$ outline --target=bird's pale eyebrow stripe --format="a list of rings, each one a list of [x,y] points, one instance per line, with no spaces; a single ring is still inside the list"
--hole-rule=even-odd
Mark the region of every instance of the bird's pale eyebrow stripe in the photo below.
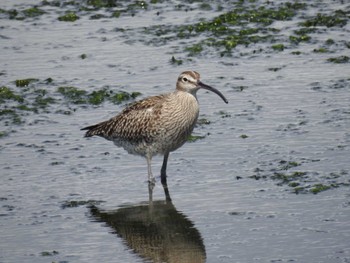
[[[197,75],[195,71],[188,71],[184,73],[192,77],[192,79],[195,79],[193,80],[197,79]]]
[[[185,71],[187,72],[183,72],[180,76],[178,80],[180,80],[185,77],[187,78],[189,82],[196,83],[197,79],[199,79],[198,73],[197,73],[194,71]]]

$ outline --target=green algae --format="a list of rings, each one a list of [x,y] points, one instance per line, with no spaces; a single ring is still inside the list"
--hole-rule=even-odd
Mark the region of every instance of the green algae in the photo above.
[[[62,86],[57,89],[57,92],[64,96],[65,99],[74,104],[82,104],[86,103],[86,96],[87,92],[85,90],[81,90],[75,87],[67,86]]]
[[[132,100],[130,99],[135,99],[137,97],[141,95],[141,93],[139,92],[134,92],[130,93],[126,92],[120,92],[113,95],[109,98],[109,102],[110,101],[115,104],[120,104],[125,101]]]
[[[39,254],[44,257],[50,256],[54,256],[59,254],[59,252],[54,250],[52,251],[44,251]]]
[[[221,110],[215,114],[217,114],[218,115],[222,117],[220,118],[227,118],[231,117],[231,113],[230,115],[228,112]]]
[[[60,21],[69,22],[73,22],[79,19],[80,17],[74,12],[69,12],[64,15],[58,17],[59,22]]]
[[[38,109],[35,107],[29,107],[28,105],[22,104],[15,107],[15,108],[22,111],[31,111],[35,113],[38,113]]]
[[[195,135],[191,134],[187,139],[188,140],[186,141],[191,143],[201,139],[203,139],[206,137],[204,136]]]
[[[284,44],[274,44],[276,45],[272,45],[271,48],[274,50],[279,51],[283,51],[285,48]]]
[[[127,10],[131,11],[139,9],[144,9],[142,10],[148,9],[149,5],[146,1],[138,0],[130,4],[128,4],[127,9]]]
[[[278,169],[281,170],[288,170],[295,167],[300,166],[301,164],[295,161],[289,161],[281,160],[280,162],[279,160],[279,165]]]
[[[64,9],[68,9],[66,14],[59,17],[59,21],[73,22],[80,18],[77,13],[82,16],[86,15],[90,17],[91,20],[94,20],[104,18],[119,18],[122,14],[127,15],[135,16],[138,12],[148,10],[151,5],[162,1],[153,0],[149,1],[136,0],[132,1],[128,1],[124,0],[120,1],[110,0],[92,0],[74,1],[76,0],[68,1],[60,1],[56,0],[52,1],[44,0],[41,2],[41,6],[50,6],[59,8]],[[96,13],[102,10],[106,11],[106,14]]]
[[[215,17],[209,20],[203,20],[197,23],[187,25],[171,26],[158,25],[145,28],[144,33],[158,36],[157,40],[154,39],[147,43],[167,42],[176,39],[184,39],[197,38],[201,36],[206,38],[184,46],[184,50],[190,56],[197,56],[203,54],[204,51],[216,49],[221,56],[230,55],[235,48],[240,45],[247,46],[258,43],[274,42],[280,30],[270,26],[276,21],[286,21],[290,20],[296,15],[298,10],[307,8],[307,4],[289,3],[275,5],[268,3],[264,6],[258,6],[245,2],[244,5],[237,3],[233,5],[231,10]],[[308,41],[307,37],[304,35],[296,37],[295,42]],[[177,32],[175,37],[173,32]]]
[[[327,61],[332,63],[339,64],[348,63],[350,62],[350,58],[347,56],[338,56],[340,57],[336,57],[328,58]]]
[[[10,134],[8,132],[4,131],[0,131],[0,139],[8,136]]]
[[[189,56],[193,56],[197,55],[203,51],[203,47],[202,44],[198,43],[199,44],[195,44],[191,46],[185,48],[185,52],[186,50],[189,54]]]
[[[195,39],[183,45],[183,50],[191,57],[200,56],[209,52],[217,52],[221,56],[231,56],[237,46],[251,46],[258,43],[270,43],[273,51],[280,51],[294,47],[300,43],[311,43],[311,38],[310,34],[320,32],[319,26],[329,27],[346,25],[349,18],[349,11],[337,10],[327,14],[319,14],[309,17],[301,16],[300,28],[293,31],[292,35],[280,36],[280,30],[273,27],[275,21],[288,21],[301,14],[301,10],[305,10],[313,5],[306,2],[267,2],[262,5],[257,1],[237,1],[223,7],[221,2],[216,5],[216,11],[224,12],[211,19],[203,18],[196,22],[185,25],[167,25],[163,24],[143,27],[141,33],[153,35],[153,39],[140,38],[141,42],[147,44],[161,45],[174,40]],[[77,13],[82,16],[87,15],[90,19],[117,18],[123,15],[135,15],[140,11],[157,11],[157,15],[162,12],[159,6],[153,6],[164,1],[155,0],[149,1],[119,1],[109,0],[59,1],[51,1],[43,0],[40,5],[29,8],[28,13],[40,13],[40,7],[47,5],[63,8],[67,13],[57,18],[61,21],[73,22],[80,18]],[[191,10],[191,3],[181,3],[173,6],[174,10],[181,12]],[[197,8],[208,11],[215,9],[213,4],[199,1]],[[173,56],[169,62],[174,65],[182,65],[185,61]],[[270,49],[259,48],[251,52],[270,52]],[[12,17],[16,17],[21,11],[13,11]],[[105,10],[105,14],[95,13],[101,9]],[[126,36],[128,31],[136,29],[122,29]],[[299,55],[298,51],[292,51],[292,54]],[[241,53],[242,56],[249,53]],[[87,58],[83,54],[82,59]],[[5,10],[1,12],[9,13]],[[272,44],[278,42],[280,44]]]
[[[87,105],[99,105],[107,101],[114,104],[118,104],[132,100],[141,95],[141,93],[136,91],[130,93],[123,91],[116,92],[108,87],[106,87],[89,92],[72,86],[63,86],[59,87],[55,90],[52,90],[49,85],[55,85],[52,78],[48,78],[42,81],[35,78],[29,78],[27,79],[19,79],[13,82],[16,87],[10,87],[4,86],[0,87],[0,103],[1,107],[0,114],[0,122],[6,126],[15,125],[19,125],[25,123],[25,118],[21,118],[31,114],[48,113],[52,111],[57,103],[64,101],[64,104],[67,109],[55,109],[55,113],[60,114],[71,115],[77,108],[71,108],[72,105],[86,106]]]
[[[301,42],[306,42],[310,41],[311,37],[307,35],[303,35],[297,36],[291,35],[290,37],[289,35],[289,40],[293,43],[295,44],[299,44]]]
[[[314,194],[316,194],[327,190],[332,188],[332,186],[330,185],[318,184],[316,184],[312,186],[309,191]]]
[[[0,14],[3,14],[7,16],[9,20],[10,19],[13,20],[13,19],[18,20],[23,20],[27,18],[31,18],[38,17],[46,13],[46,12],[36,6],[22,10],[12,9],[10,10],[0,9]]]
[[[94,105],[98,105],[102,103],[106,100],[106,98],[111,96],[112,92],[106,88],[102,88],[102,89],[91,92],[93,93],[88,94],[87,102],[90,104]]]
[[[308,174],[305,172],[295,171],[297,172],[290,173],[290,174],[279,172],[274,173],[271,177],[271,179],[276,180],[280,181],[279,182],[278,184],[280,185],[289,183],[292,181],[296,180],[296,179],[304,177],[304,176]]]
[[[213,47],[219,50],[221,56],[230,55],[235,48],[240,45],[248,46],[257,43],[275,42],[277,38],[275,34],[280,31],[269,26],[275,21],[287,21],[293,18],[297,14],[299,10],[303,10],[307,8],[307,3],[288,3],[277,5],[267,5],[258,7],[254,5],[249,5],[243,1],[246,4],[240,8],[238,3],[235,8],[208,21],[203,21],[190,25],[176,27],[171,31],[178,31],[177,37],[182,38],[191,38],[206,34],[206,39],[198,41],[184,48],[189,56],[197,56],[201,54],[206,50]],[[311,42],[311,37],[309,34],[317,32],[317,28],[311,26],[310,22],[300,23],[304,27],[294,31],[295,35],[290,35],[288,38],[291,43],[297,45],[302,42]],[[336,11],[332,19],[326,16],[317,16],[314,25],[323,25],[332,26],[331,21],[337,24],[347,19],[345,13],[340,14],[343,18],[339,20],[333,18],[340,13]],[[278,51],[283,51],[287,46],[283,43],[272,45],[272,49]],[[252,24],[256,25],[252,27],[247,26]],[[297,51],[295,54],[300,55]],[[237,29],[238,26],[242,29]]]
[[[334,45],[335,43],[336,42],[332,39],[327,39],[325,42],[326,45],[331,46],[329,45]]]
[[[287,186],[295,188],[299,187],[300,183],[296,182],[293,182],[293,181],[287,184],[289,185]]]
[[[7,100],[13,100],[21,103],[24,102],[24,98],[21,96],[14,93],[10,88],[3,86],[1,87],[0,88],[0,104],[4,103]]]
[[[199,5],[199,6],[198,8],[202,10],[209,11],[211,11],[213,9],[211,5],[209,3],[203,2]]]
[[[196,32],[208,31],[219,32],[229,30],[224,26],[242,25],[246,25],[249,23],[254,23],[261,24],[265,26],[272,24],[276,20],[283,20],[281,21],[289,20],[296,15],[295,10],[299,9],[295,6],[291,7],[290,5],[282,5],[276,9],[274,7],[268,8],[261,6],[257,8],[242,7],[233,9],[233,10],[218,16],[212,20],[208,22],[199,23],[194,26]]]
[[[13,115],[11,114],[16,114],[14,110],[10,109],[1,109],[0,112],[0,116],[7,115],[8,114]]]
[[[302,162],[281,160],[274,163],[269,163],[272,165],[271,169],[265,170],[266,166],[264,169],[258,168],[255,169],[255,174],[249,177],[256,180],[265,179],[270,179],[276,181],[276,185],[281,186],[287,187],[286,189],[293,193],[298,194],[317,194],[322,192],[326,190],[336,188],[342,186],[350,186],[350,184],[342,182],[341,180],[337,181],[335,179],[347,178],[349,172],[345,171],[341,171],[338,173],[333,172],[329,174],[322,174],[315,172],[305,171],[301,171],[300,168],[304,163],[311,162],[317,162],[320,160],[308,160],[304,159]]]
[[[292,31],[297,35],[306,35],[308,34],[315,33],[319,30],[316,28],[311,28],[313,27],[305,28],[306,27],[302,28]]]
[[[88,19],[92,20],[96,20],[104,18],[108,18],[106,17],[108,16],[100,14],[96,14],[89,17],[91,18]]]
[[[338,26],[342,27],[346,25],[347,23],[347,13],[341,10],[336,10],[333,15],[318,14],[314,17],[307,20],[299,24],[305,27],[313,27],[322,26],[331,27]]]
[[[122,11],[118,10],[116,11],[114,11],[111,16],[113,18],[119,18],[122,13]]]
[[[116,1],[114,0],[89,0],[85,3],[87,3],[87,5],[93,6],[95,8],[110,8],[117,7]]]
[[[15,83],[17,87],[25,87],[34,82],[36,82],[39,80],[35,78],[28,78],[26,79],[19,79],[15,81]]]
[[[71,103],[76,104],[85,104],[98,105],[106,101],[109,101],[115,104],[119,104],[125,101],[131,100],[141,95],[141,92],[133,92],[129,93],[124,91],[116,92],[106,87],[101,89],[96,90],[89,93],[84,90],[79,89],[75,87],[64,86],[57,88],[57,92],[64,96],[65,99]]]
[[[8,18],[9,19],[15,19],[18,14],[18,11],[15,9],[9,10],[1,9],[0,7],[0,14],[6,15]]]
[[[56,103],[56,100],[52,97],[45,95],[38,95],[35,99],[32,105],[38,108],[44,109],[48,107],[49,107],[50,104],[52,104]]]
[[[314,49],[313,52],[316,53],[327,53],[330,51],[328,49],[324,48],[320,47],[322,48]]]
[[[5,126],[7,126],[11,124],[18,125],[23,123],[23,121],[20,116],[15,110],[11,109],[3,109],[1,110],[0,111],[0,121],[5,121]]]
[[[114,95],[110,97],[110,101],[114,103],[119,104],[130,99],[131,97],[129,93],[125,92],[119,92],[121,93],[114,94]]]
[[[37,7],[31,7],[33,8],[29,8],[22,11],[26,18],[27,17],[35,17],[40,16],[46,13],[42,10]]]
[[[303,54],[299,51],[294,51],[292,52],[291,53],[291,54],[295,55],[299,55]]]
[[[127,101],[135,98],[141,95],[141,93],[139,92],[134,92],[130,93],[123,91],[115,93],[115,92],[107,88],[103,88],[99,90],[97,90],[92,92],[87,95],[87,103],[94,105],[96,105],[100,104],[105,101],[109,101],[115,104],[119,104],[125,101]]]

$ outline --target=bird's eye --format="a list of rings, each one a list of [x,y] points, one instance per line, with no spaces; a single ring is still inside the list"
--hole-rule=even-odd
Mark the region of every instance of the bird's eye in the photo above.
[[[186,82],[189,80],[185,77],[183,77],[183,81]]]

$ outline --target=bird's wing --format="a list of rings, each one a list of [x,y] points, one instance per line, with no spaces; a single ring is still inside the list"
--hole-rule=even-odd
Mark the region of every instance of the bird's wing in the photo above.
[[[82,129],[87,130],[85,137],[88,137],[96,135],[103,137],[110,140],[117,139],[139,142],[140,140],[151,141],[154,136],[156,136],[159,131],[159,120],[161,116],[163,105],[166,100],[166,95],[160,95],[147,98],[131,104],[116,116],[106,121]]]

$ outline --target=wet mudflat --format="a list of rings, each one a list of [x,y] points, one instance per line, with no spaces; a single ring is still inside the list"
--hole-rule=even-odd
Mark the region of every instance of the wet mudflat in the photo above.
[[[258,1],[180,3],[157,1],[114,2],[110,1],[16,1],[0,3],[0,137],[0,223],[1,227],[0,262],[350,262],[350,198],[349,194],[350,122],[349,4],[342,1],[327,1],[290,3],[282,1],[277,3]],[[80,128],[111,117],[129,103],[140,98],[173,90],[178,74],[187,69],[199,71],[204,82],[220,90],[230,101],[226,106],[216,95],[199,90],[198,97],[201,107],[200,120],[189,143],[170,155],[168,170],[168,200],[158,177],[150,204],[145,160],[128,154],[111,143],[100,138],[84,139]],[[162,158],[154,158],[154,172],[160,169]]]

